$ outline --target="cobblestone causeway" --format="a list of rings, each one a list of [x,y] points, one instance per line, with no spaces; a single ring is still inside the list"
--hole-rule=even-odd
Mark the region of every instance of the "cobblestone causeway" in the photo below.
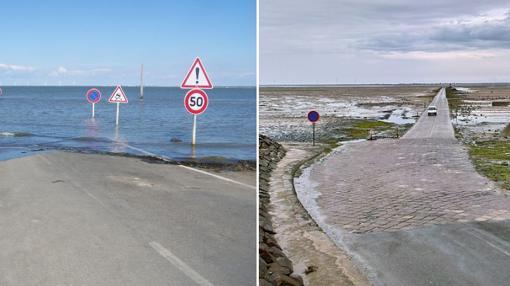
[[[301,193],[317,192],[316,204],[328,225],[353,233],[364,233],[401,230],[423,225],[475,221],[502,220],[510,219],[510,199],[496,188],[493,183],[476,172],[469,159],[466,149],[454,137],[444,90],[441,90],[432,103],[438,107],[439,113],[437,117],[422,116],[412,129],[401,139],[369,141],[347,144],[310,169],[308,180],[313,184],[313,190],[300,190]]]

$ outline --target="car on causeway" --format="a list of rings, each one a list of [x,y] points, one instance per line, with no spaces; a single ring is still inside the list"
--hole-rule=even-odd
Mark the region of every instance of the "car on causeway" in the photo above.
[[[437,107],[433,106],[429,106],[427,110],[428,117],[429,116],[437,116]]]

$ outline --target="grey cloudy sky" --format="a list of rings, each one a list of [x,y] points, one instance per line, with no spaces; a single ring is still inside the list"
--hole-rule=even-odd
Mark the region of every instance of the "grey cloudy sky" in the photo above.
[[[510,82],[510,2],[506,0],[429,0],[423,1],[409,0],[260,0],[260,83],[264,85],[271,84],[359,83],[463,82]]]

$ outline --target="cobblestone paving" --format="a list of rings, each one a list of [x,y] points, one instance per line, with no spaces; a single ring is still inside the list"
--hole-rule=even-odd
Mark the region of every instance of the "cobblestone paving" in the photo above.
[[[503,220],[510,219],[510,198],[499,192],[492,182],[476,173],[463,146],[454,137],[449,118],[446,98],[443,90],[438,93],[433,104],[437,105],[440,113],[437,117],[422,116],[413,129],[400,140],[381,140],[347,144],[320,163],[311,168],[308,179],[314,184],[314,191],[319,193],[316,202],[327,224],[354,233],[364,233],[405,229],[428,224],[441,224],[472,221]]]
[[[275,236],[283,250],[292,261],[295,273],[300,274],[306,285],[353,285],[360,286],[369,284],[344,251],[336,247],[333,241],[314,223],[298,200],[292,186],[293,170],[295,166],[301,164],[300,162],[311,157],[320,151],[320,147],[313,147],[308,144],[288,144],[284,145],[287,152],[285,156],[278,164],[271,174],[269,193],[271,197],[270,203],[273,226],[276,233]],[[315,267],[315,271],[306,273],[310,267]]]

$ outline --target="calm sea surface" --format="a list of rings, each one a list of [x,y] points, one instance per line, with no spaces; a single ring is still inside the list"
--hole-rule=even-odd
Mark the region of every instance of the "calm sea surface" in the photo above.
[[[191,148],[192,116],[184,109],[183,102],[186,91],[172,87],[145,87],[144,92],[144,101],[139,100],[139,89],[135,87],[123,87],[130,103],[120,105],[120,123],[117,129],[115,125],[116,104],[106,102],[115,87],[97,87],[102,93],[102,100],[95,106],[96,118],[91,119],[91,106],[85,98],[85,93],[90,87],[8,87],[2,87],[3,94],[0,98],[0,160],[8,159],[48,150],[72,150],[90,152],[110,152],[142,155],[147,152],[179,160],[197,159],[215,157],[227,160],[256,160],[256,88],[217,88],[205,92],[209,95],[209,105],[207,111],[197,117],[197,144],[195,148]]]

